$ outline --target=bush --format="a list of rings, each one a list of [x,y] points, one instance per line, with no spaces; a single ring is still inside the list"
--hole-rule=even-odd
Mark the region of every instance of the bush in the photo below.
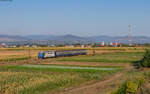
[[[138,83],[136,83],[132,81],[128,81],[126,84],[126,94],[133,94],[137,93],[138,89]]]
[[[140,60],[140,61],[139,64],[140,62],[139,66],[146,67],[150,67],[150,50],[146,50],[144,56],[142,60]]]
[[[114,91],[111,93],[109,94],[137,94],[139,89],[140,89],[145,82],[146,79],[145,76],[141,76],[139,77],[134,80],[129,80],[124,83],[115,91]]]

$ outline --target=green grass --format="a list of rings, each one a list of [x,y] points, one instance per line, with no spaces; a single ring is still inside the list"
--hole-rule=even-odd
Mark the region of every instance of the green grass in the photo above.
[[[84,56],[80,56],[68,57],[64,57],[56,59],[58,61],[70,61],[85,62],[102,62],[117,63],[131,63],[141,59],[143,55],[143,53],[141,52],[118,52],[114,53],[109,53],[101,54],[97,54],[93,56],[87,56],[89,55]]]
[[[32,68],[20,66],[3,66],[5,67],[0,67],[0,92],[2,92],[6,94],[40,94],[47,91],[55,90],[55,91],[69,87],[73,87],[85,82],[93,80],[94,81],[101,81],[114,74],[119,70],[104,71],[88,70],[79,70],[69,69],[47,68]]]

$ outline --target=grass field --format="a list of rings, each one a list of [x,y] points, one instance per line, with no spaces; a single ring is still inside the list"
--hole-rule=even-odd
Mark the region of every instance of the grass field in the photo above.
[[[140,71],[136,69],[132,66],[132,63],[139,60],[143,57],[145,47],[109,47],[87,48],[83,48],[88,50],[88,55],[84,55],[78,56],[67,57],[51,58],[39,61],[37,61],[37,55],[39,51],[52,49],[53,50],[63,50],[80,49],[84,49],[76,47],[75,48],[53,47],[50,48],[47,47],[43,48],[0,48],[0,54],[2,54],[0,57],[0,61],[3,65],[0,68],[0,94],[59,94],[59,92],[63,92],[60,94],[106,94],[106,92],[111,92],[118,89],[125,81],[129,80],[133,80],[140,76],[145,76],[150,79],[149,73],[150,74],[149,70],[144,71]],[[95,50],[96,54],[91,56],[92,50]],[[26,63],[20,63],[25,60],[29,61]]]
[[[143,55],[143,52],[116,52],[112,53],[107,53],[101,54],[97,54],[93,56],[88,55],[84,56],[80,56],[68,57],[64,57],[56,59],[58,61],[68,61],[83,62],[98,62],[113,63],[131,63],[141,59]]]
[[[0,92],[3,94],[41,94],[41,92],[44,92],[52,90],[58,90],[60,89],[78,85],[85,82],[93,80],[94,81],[103,80],[117,72],[118,68],[117,70],[109,70],[105,71],[103,70],[85,69],[78,69],[52,68],[46,68],[36,67],[36,68],[32,66],[31,67],[27,66],[7,66],[5,67],[1,67],[0,70]]]

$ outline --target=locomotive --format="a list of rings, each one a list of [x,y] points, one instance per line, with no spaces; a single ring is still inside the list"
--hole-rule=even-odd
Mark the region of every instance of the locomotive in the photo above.
[[[42,59],[56,57],[69,56],[82,55],[86,55],[87,53],[87,51],[85,50],[67,50],[63,51],[40,51],[38,54],[38,59]]]

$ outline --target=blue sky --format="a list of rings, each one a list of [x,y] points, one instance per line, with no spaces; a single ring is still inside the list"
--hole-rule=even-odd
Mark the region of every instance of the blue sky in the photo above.
[[[61,35],[70,34],[82,36],[108,35],[111,36],[126,36],[128,33],[128,24],[132,24],[134,29],[132,35],[137,36],[150,36],[150,0],[13,0],[12,2],[6,1],[0,1],[0,34],[19,35],[34,35],[32,34],[40,35],[38,34],[47,35]]]

